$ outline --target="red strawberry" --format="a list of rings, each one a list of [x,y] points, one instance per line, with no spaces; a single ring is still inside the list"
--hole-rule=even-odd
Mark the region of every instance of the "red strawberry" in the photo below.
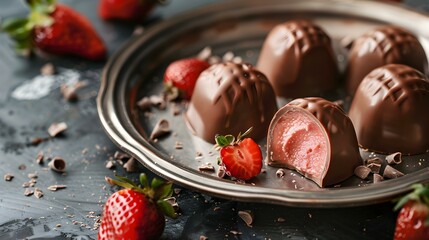
[[[174,99],[178,97],[189,100],[191,97],[197,80],[200,74],[211,65],[207,62],[196,58],[188,58],[186,59],[182,59],[171,63],[167,68],[164,75],[164,82],[167,94],[169,97],[169,99]]]
[[[99,16],[103,19],[107,20],[114,19],[128,21],[139,21],[143,20],[160,0],[100,0],[98,10]]]
[[[35,47],[47,53],[62,55],[72,55],[94,60],[101,60],[105,58],[106,54],[106,50],[105,45],[92,26],[89,20],[68,6],[61,4],[56,4],[54,0],[28,0],[31,11],[27,18],[8,20],[3,23],[2,30],[9,33],[12,38],[16,41],[16,46],[19,51],[26,53],[31,52]]]
[[[105,204],[102,220],[98,235],[98,240],[125,239],[133,239],[137,240],[148,239],[159,239],[163,232],[165,225],[165,220],[164,213],[172,218],[176,217],[173,207],[164,199],[172,195],[171,183],[165,183],[157,179],[152,180],[150,187],[145,174],[140,174],[140,181],[143,188],[139,187],[129,180],[119,176],[117,181],[106,177],[106,180],[111,184],[115,184],[126,188],[115,193],[109,197]]]
[[[239,134],[236,139],[231,135],[222,136],[218,134],[215,139],[218,146],[221,147],[220,152],[220,156],[221,164],[225,167],[227,175],[243,180],[248,180],[256,176],[261,172],[262,164],[262,154],[261,150],[259,146],[252,138],[243,138],[251,132],[251,128],[243,134]]]
[[[417,184],[413,186],[414,191],[401,199],[395,207],[396,210],[400,208],[401,209],[397,217],[396,226],[394,236],[394,240],[406,240],[429,239],[429,185]]]

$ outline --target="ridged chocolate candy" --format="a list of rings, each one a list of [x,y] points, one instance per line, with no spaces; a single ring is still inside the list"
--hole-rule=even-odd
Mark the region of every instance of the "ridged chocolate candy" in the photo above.
[[[349,64],[347,70],[347,80],[346,84],[347,92],[353,96],[360,83],[366,75],[376,68],[392,63],[407,65],[416,69],[427,75],[428,71],[428,64],[425,52],[418,40],[414,35],[398,27],[392,26],[383,26],[367,33],[355,40],[350,51],[349,60]]]
[[[356,167],[362,164],[362,160],[360,154],[356,134],[351,121],[339,106],[327,100],[320,98],[311,97],[311,98],[296,99],[279,109],[273,118],[269,127],[267,139],[267,161],[268,165],[276,167],[284,167],[298,171],[306,177],[312,180],[321,187],[337,184],[353,175]]]
[[[349,115],[355,127],[359,143],[363,148],[382,153],[388,153],[401,152],[404,154],[413,154],[422,153],[429,149],[429,83],[424,75],[420,72],[408,66],[397,64],[390,64],[374,70],[366,76],[358,88],[351,105]]]
[[[301,20],[287,22],[274,27],[267,37],[263,45],[257,65],[258,69],[265,74],[271,83],[277,96],[292,98],[319,95],[326,91],[336,87],[338,78],[338,69],[331,43],[331,39],[320,27],[309,21]]]
[[[215,134],[220,134],[224,135],[229,134],[236,136],[239,132],[244,133],[248,128],[253,127],[253,130],[250,136],[256,139],[260,139],[266,136],[267,130],[272,117],[277,110],[276,98],[273,90],[265,75],[258,71],[252,66],[248,64],[238,64],[230,62],[216,64],[202,72],[197,82],[187,111],[185,115],[188,125],[195,134],[207,141],[214,143]]]

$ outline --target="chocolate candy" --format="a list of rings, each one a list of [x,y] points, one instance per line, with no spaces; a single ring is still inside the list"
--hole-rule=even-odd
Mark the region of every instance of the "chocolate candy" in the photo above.
[[[362,164],[362,160],[360,154],[355,132],[352,123],[339,106],[327,100],[320,98],[311,97],[311,98],[296,99],[281,108],[274,116],[269,127],[267,139],[267,164],[276,167],[284,167],[296,170],[322,187],[336,184],[352,176],[356,167]]]
[[[278,25],[270,32],[263,45],[259,59],[256,67],[265,74],[271,83],[277,96],[292,98],[319,95],[326,91],[336,87],[338,78],[338,69],[331,43],[330,37],[318,26],[309,21],[301,20],[291,21]]]
[[[420,72],[408,66],[397,64],[390,64],[374,70],[366,76],[358,88],[355,96],[352,102],[349,115],[355,127],[359,143],[362,147],[376,152],[387,153],[401,152],[404,154],[413,154],[422,153],[429,149],[429,83],[424,75]]]
[[[367,74],[376,68],[389,64],[394,63],[407,65],[416,69],[425,74],[428,74],[428,61],[424,50],[416,37],[410,33],[400,28],[393,26],[384,26],[371,31],[358,38],[353,42],[349,57],[349,64],[347,68],[347,80],[346,84],[347,92],[353,96],[360,83]]]
[[[198,79],[187,111],[185,115],[188,125],[193,132],[198,136],[209,142],[214,143],[215,134],[231,134],[235,136],[239,133],[244,133],[248,128],[253,127],[250,137],[257,139],[265,137],[271,118],[277,110],[276,98],[273,90],[265,75],[258,71],[252,66],[248,64],[240,64],[228,62],[213,65],[202,73]]]

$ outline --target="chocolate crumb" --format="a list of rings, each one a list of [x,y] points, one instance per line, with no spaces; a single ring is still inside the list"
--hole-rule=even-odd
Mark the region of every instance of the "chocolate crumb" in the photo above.
[[[33,146],[37,146],[38,145],[46,140],[45,138],[35,137],[37,138],[33,138],[30,142],[29,144]]]
[[[34,194],[34,191],[30,189],[27,188],[24,192],[25,197],[26,196],[30,196]]]
[[[28,175],[28,179],[29,178],[33,179],[38,178],[37,172],[33,172],[35,173],[28,173],[27,177]]]
[[[229,232],[232,233],[234,235],[240,235],[243,233],[238,231],[232,230]]]
[[[21,170],[25,170],[26,169],[26,165],[24,164],[22,164],[18,166],[18,169]]]
[[[215,169],[213,165],[209,162],[207,163],[206,163],[198,167],[200,168],[197,168],[201,171],[215,171]]]
[[[44,155],[42,151],[41,151],[37,154],[36,158],[36,162],[41,165],[42,164],[44,163]]]
[[[40,71],[42,75],[47,76],[51,76],[55,74],[56,74],[57,70],[56,72],[56,67],[51,63],[47,63],[41,67]]]
[[[47,188],[47,189],[51,191],[55,191],[66,188],[68,186],[64,185],[52,185]]]
[[[209,238],[203,235],[202,234],[199,238],[199,240],[208,240]]]
[[[390,165],[395,164],[400,164],[402,161],[402,154],[401,152],[397,152],[386,156],[387,165],[388,164]]]
[[[374,174],[373,175],[373,183],[378,183],[384,180],[383,176],[379,175],[381,174],[376,173]]]
[[[369,168],[370,168],[372,173],[376,173],[377,174],[379,173],[381,168],[381,164],[375,163],[371,163],[366,166]]]
[[[287,221],[283,218],[282,217],[278,217],[277,220],[277,222],[284,222]]]
[[[42,190],[38,188],[35,188],[34,192],[34,196],[37,198],[40,198],[44,196],[42,195],[44,195]]]
[[[66,166],[66,161],[60,157],[56,156],[58,157],[55,157],[50,161],[48,165],[51,170],[61,173],[65,172]]]
[[[163,97],[159,95],[153,95],[149,97],[150,101],[151,101],[152,105],[156,106],[157,108],[162,110],[166,108],[167,104]]]
[[[170,133],[171,131],[169,122],[165,119],[160,119],[156,124],[150,136],[150,139],[153,140],[160,137],[164,136]]]
[[[394,168],[389,165],[387,165],[384,170],[383,175],[384,178],[387,178],[392,179],[397,178],[403,176],[404,176],[404,174],[398,170]]]
[[[179,193],[183,190],[180,188],[174,188],[173,191],[176,195],[181,194]]]
[[[177,149],[183,149],[183,143],[179,141],[176,141],[175,144],[174,148]]]
[[[361,165],[357,167],[356,167],[354,171],[354,174],[358,177],[362,179],[366,179],[368,176],[370,172],[371,174],[371,169],[366,166],[362,165]]]
[[[31,183],[29,182],[24,182],[22,185],[23,188],[27,188],[30,187]]]
[[[150,97],[144,97],[137,102],[137,106],[140,110],[145,111],[149,111],[152,105],[152,103],[149,98]]]
[[[56,227],[59,228],[63,225],[60,224],[56,224]]]
[[[67,128],[67,124],[65,122],[61,122],[59,123],[52,123],[48,129],[48,132],[51,137],[55,137],[60,134],[64,132]]]
[[[7,181],[11,181],[14,177],[15,176],[9,173],[8,173],[4,175],[4,180]]]
[[[132,157],[123,165],[123,166],[126,171],[131,173],[133,172],[137,172],[138,170],[138,163],[136,159]]]
[[[279,178],[283,178],[285,176],[285,172],[283,168],[282,170],[281,168],[276,171],[276,176]]]
[[[217,206],[213,208],[213,211],[219,211],[221,208]]]
[[[113,169],[115,166],[114,161],[109,160],[109,162],[108,160],[105,167],[108,169]]]
[[[254,217],[253,213],[249,210],[245,210],[243,211],[238,211],[238,216],[245,222],[247,226],[251,226],[252,222],[253,224]]]
[[[64,99],[65,100],[71,102],[77,101],[78,99],[77,91],[79,87],[77,86],[79,85],[69,86],[71,85],[62,84],[60,87],[60,91]]]

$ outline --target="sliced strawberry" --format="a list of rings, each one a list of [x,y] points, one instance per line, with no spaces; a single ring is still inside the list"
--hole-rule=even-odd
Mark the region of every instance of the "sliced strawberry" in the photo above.
[[[172,195],[171,183],[165,183],[157,179],[152,180],[150,187],[145,174],[141,174],[140,181],[143,187],[139,187],[129,180],[118,176],[119,180],[115,180],[108,178],[105,179],[111,184],[115,184],[126,188],[112,194],[108,199],[105,204],[102,221],[98,235],[98,240],[123,239],[134,239],[138,240],[149,239],[159,239],[163,232],[165,225],[165,221],[164,214],[174,218],[176,215],[172,206],[164,199]]]
[[[225,167],[227,174],[232,177],[243,180],[248,180],[256,176],[261,172],[262,164],[262,159],[263,159],[261,150],[259,146],[253,139],[249,138],[243,138],[252,130],[250,129],[243,134],[244,135],[239,134],[236,141],[232,135],[220,136],[221,135],[216,136],[216,141],[217,145],[221,147],[220,154],[221,165]]]
[[[182,59],[171,63],[167,68],[165,72],[164,77],[165,90],[170,99],[176,99],[177,97],[190,100],[197,80],[200,74],[206,69],[210,67],[209,63],[203,60],[195,58],[188,58],[186,59]]]
[[[406,240],[429,239],[429,186],[420,184],[413,185],[414,191],[402,198],[398,203],[395,208],[396,209],[402,208],[401,209],[397,217],[397,218],[394,236],[394,240]]]
[[[100,17],[105,20],[109,20],[113,19],[127,21],[135,22],[144,20],[146,17],[152,10],[157,3],[162,3],[165,1],[155,0],[99,0],[98,12]]]
[[[71,8],[62,4],[56,4],[55,0],[28,0],[31,11],[27,18],[6,20],[2,25],[2,30],[8,33],[16,42],[16,47],[18,51],[25,53],[30,53],[37,48],[48,53],[60,55],[72,55],[94,60],[101,60],[105,59],[106,53],[105,45],[92,26],[88,19]]]

